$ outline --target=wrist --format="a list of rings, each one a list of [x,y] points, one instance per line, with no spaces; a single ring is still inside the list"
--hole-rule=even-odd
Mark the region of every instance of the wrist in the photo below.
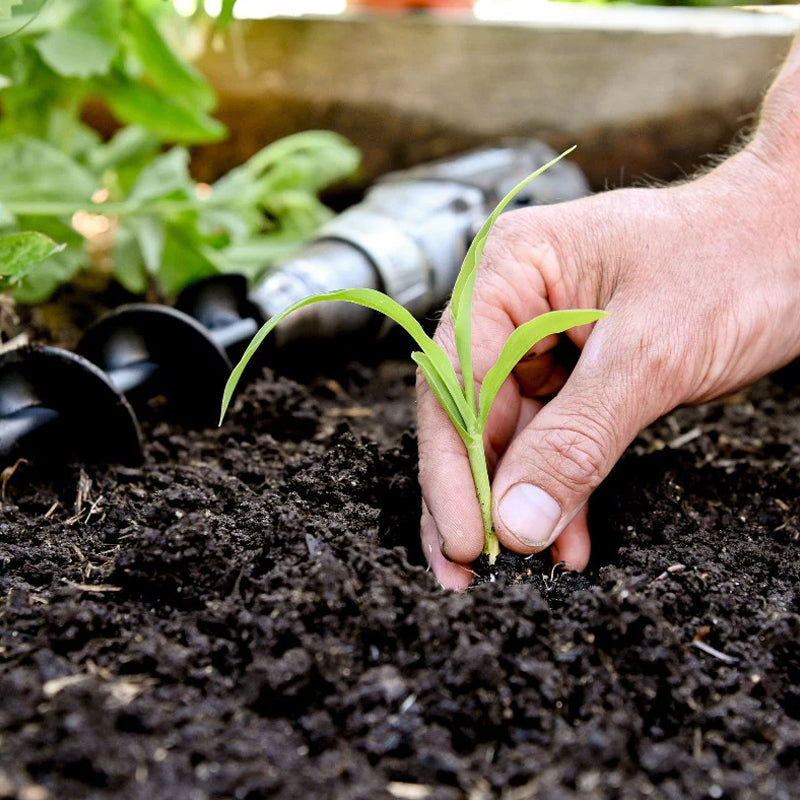
[[[702,254],[702,240],[707,243],[706,255],[697,259],[729,290],[721,292],[725,300],[718,317],[730,320],[727,341],[717,344],[717,352],[729,353],[727,379],[719,384],[726,391],[744,385],[800,356],[800,332],[796,326],[797,308],[800,303],[800,158],[787,143],[778,144],[775,139],[755,140],[702,178],[678,188],[685,191],[684,220],[694,221],[701,238],[694,246]],[[769,142],[770,150],[764,150],[763,142]],[[721,391],[713,391],[707,396],[717,396]]]
[[[757,127],[750,143],[747,148],[769,163],[775,163],[784,168],[794,171],[795,176],[800,170],[800,36],[797,36],[778,75],[764,98]]]

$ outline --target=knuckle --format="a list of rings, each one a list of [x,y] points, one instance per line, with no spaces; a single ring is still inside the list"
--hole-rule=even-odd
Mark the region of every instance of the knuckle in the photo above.
[[[635,353],[632,362],[638,372],[656,392],[662,392],[672,388],[673,383],[678,376],[673,368],[674,362],[674,350],[672,344],[663,336],[655,335],[649,330],[645,330],[639,336],[635,348]]]
[[[655,415],[663,413],[685,399],[691,392],[695,377],[690,365],[696,361],[691,350],[691,341],[680,347],[673,336],[667,335],[662,327],[656,330],[648,326],[641,328],[632,354],[625,359],[629,365],[628,369],[631,376],[631,390],[636,389],[636,394],[647,399],[647,404],[653,406]]]
[[[579,427],[577,423],[564,425],[544,431],[539,455],[544,458],[546,471],[550,476],[570,492],[593,490],[605,476],[611,448],[609,444],[613,439],[604,425],[598,421],[582,419]]]
[[[482,276],[483,280],[506,279],[509,265],[514,264],[522,264],[529,261],[531,248],[535,240],[521,215],[521,211],[512,211],[501,215],[496,222],[487,240],[481,264]]]

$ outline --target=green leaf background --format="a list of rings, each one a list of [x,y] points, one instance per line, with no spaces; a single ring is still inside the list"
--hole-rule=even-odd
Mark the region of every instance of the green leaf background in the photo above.
[[[31,0],[23,0],[29,24],[15,36],[0,41],[0,167],[4,179],[0,187],[0,234],[36,229],[69,246],[50,255],[16,284],[13,292],[18,301],[37,302],[89,264],[82,237],[70,225],[77,210],[114,217],[113,276],[132,292],[144,293],[150,285],[170,295],[192,282],[216,272],[243,272],[253,279],[304,240],[332,214],[318,199],[320,190],[355,173],[360,154],[343,138],[327,132],[309,132],[270,144],[202,194],[190,174],[188,145],[219,141],[227,129],[210,115],[217,103],[213,89],[198,71],[177,54],[163,33],[163,23],[176,22],[171,5],[158,0],[51,0],[35,15]],[[106,143],[81,120],[81,108],[88,97],[102,98],[123,127]],[[225,1],[217,25],[223,28],[231,18],[234,2]]]

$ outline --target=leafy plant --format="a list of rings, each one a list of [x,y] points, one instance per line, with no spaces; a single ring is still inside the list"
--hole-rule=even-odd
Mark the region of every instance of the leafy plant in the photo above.
[[[274,143],[210,186],[196,184],[190,176],[188,145],[216,141],[227,135],[225,127],[211,116],[217,97],[203,75],[177,55],[161,31],[160,22],[179,23],[169,2],[150,0],[11,0],[13,30],[5,37],[0,13],[0,215],[0,234],[36,230],[68,246],[53,253],[33,272],[24,274],[14,287],[14,297],[21,302],[38,302],[90,263],[84,236],[103,229],[111,246],[111,273],[130,291],[141,294],[151,285],[171,295],[195,280],[220,272],[243,272],[252,277],[308,237],[331,213],[316,197],[321,189],[354,173],[360,160],[357,152],[345,139],[329,132],[309,132]],[[124,126],[106,143],[80,116],[86,100],[101,99]],[[232,14],[233,0],[225,0],[222,23]],[[164,152],[164,144],[178,144]]]
[[[483,435],[494,399],[520,359],[538,342],[547,336],[598,320],[607,314],[598,310],[560,310],[540,315],[517,328],[507,340],[495,364],[485,375],[478,394],[473,375],[471,324],[472,297],[478,266],[489,234],[498,217],[517,193],[532,180],[569,153],[570,149],[537,170],[513,189],[497,206],[483,225],[468,250],[455,285],[450,305],[455,327],[455,341],[463,384],[445,351],[425,333],[421,325],[405,308],[383,293],[372,289],[347,289],[315,295],[299,300],[267,321],[257,333],[231,374],[224,390],[220,420],[224,418],[236,386],[248,362],[267,335],[288,315],[305,306],[324,301],[344,301],[357,304],[382,313],[404,328],[421,349],[411,354],[465,445],[481,510],[484,533],[484,551],[492,564],[499,553],[499,543],[493,528],[491,508],[491,490],[484,448]]]
[[[217,101],[213,90],[200,72],[175,53],[156,23],[163,18],[172,24],[179,22],[169,3],[151,0],[17,0],[12,19],[6,21],[18,30],[0,41],[0,73],[4,76],[2,133],[25,133],[48,140],[72,155],[79,156],[85,147],[95,142],[97,137],[80,119],[80,108],[87,98],[99,98],[107,104],[121,123],[139,125],[157,134],[162,141],[189,143],[216,141],[226,136],[226,127],[209,115]]]
[[[109,143],[94,148],[83,165],[46,142],[21,134],[0,139],[0,173],[7,177],[0,185],[0,227],[22,230],[35,229],[71,246],[49,258],[43,267],[28,276],[14,294],[21,302],[35,302],[48,296],[59,283],[70,279],[86,262],[82,235],[72,227],[77,213],[106,217],[106,227],[113,227],[112,275],[133,293],[143,293],[152,282],[169,294],[196,280],[221,272],[239,272],[254,278],[269,264],[298,245],[332,214],[316,196],[326,185],[353,172],[360,159],[358,153],[345,139],[329,131],[304,132],[275,142],[209,186],[198,187],[189,174],[189,152],[180,146],[159,155],[149,155],[150,135],[142,129],[129,127],[118,133]],[[134,166],[146,152],[148,160]]]

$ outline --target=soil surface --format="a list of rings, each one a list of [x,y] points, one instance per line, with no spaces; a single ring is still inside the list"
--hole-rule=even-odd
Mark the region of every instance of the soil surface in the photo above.
[[[0,539],[0,798],[59,800],[66,798],[412,800],[534,800],[796,798],[800,784],[800,402],[797,376],[789,373],[707,406],[677,411],[639,436],[592,504],[595,558],[584,577],[554,572],[548,558],[508,559],[465,594],[444,593],[424,566],[419,550],[412,368],[398,356],[407,346],[355,363],[325,362],[324,372],[291,377],[267,373],[242,392],[222,429],[189,430],[151,416],[144,423],[146,458],[140,467],[72,463],[47,473],[24,464],[2,476]]]

